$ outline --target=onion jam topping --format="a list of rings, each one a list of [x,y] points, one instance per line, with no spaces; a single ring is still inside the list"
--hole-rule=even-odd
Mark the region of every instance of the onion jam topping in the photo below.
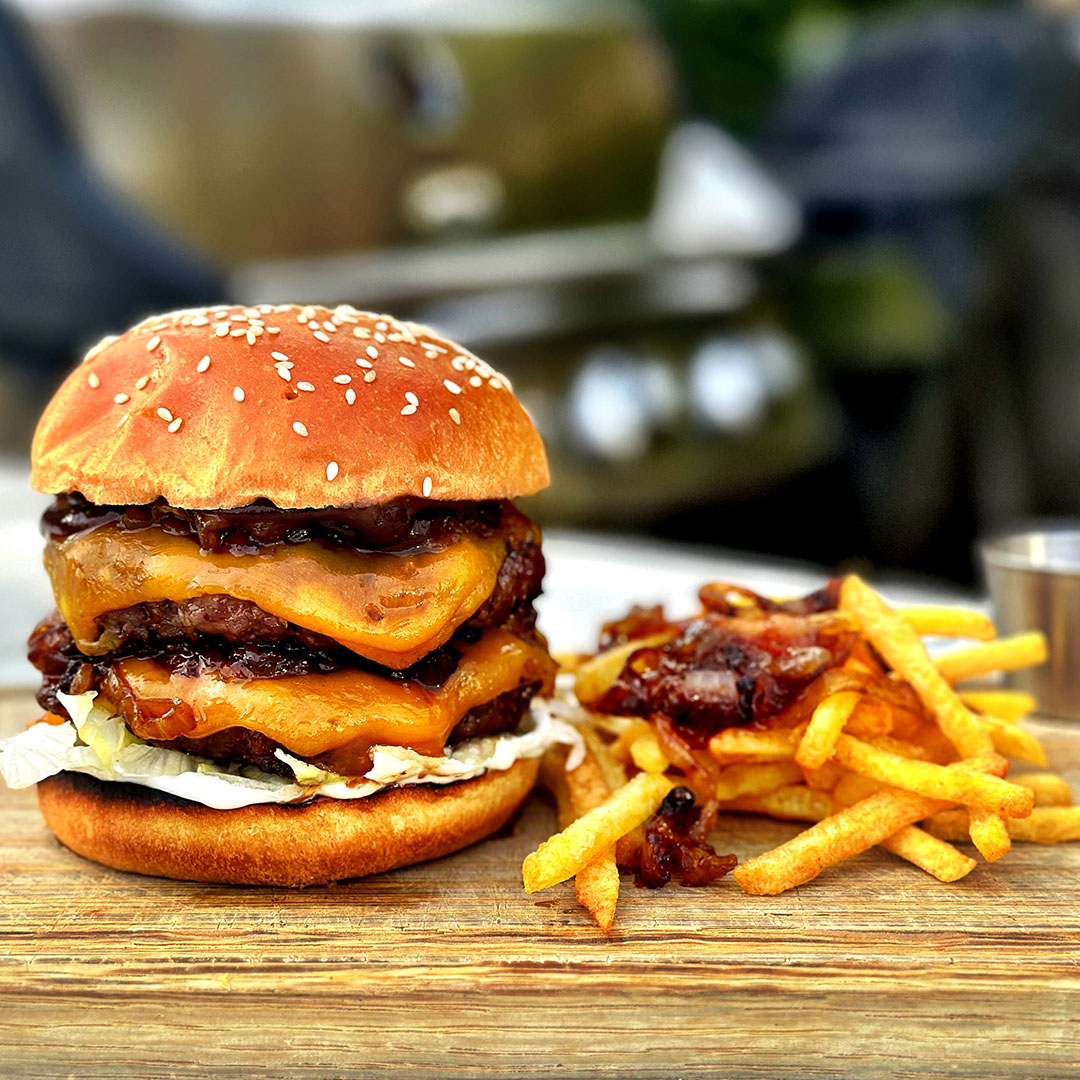
[[[350,547],[359,551],[380,551],[411,554],[445,547],[462,534],[489,536],[507,527],[507,521],[518,513],[507,500],[441,503],[408,496],[373,506],[283,510],[264,500],[228,510],[190,510],[171,506],[162,499],[146,505],[112,506],[93,504],[78,493],[60,494],[43,515],[41,526],[44,537],[57,543],[75,534],[109,524],[134,532],[156,526],[173,535],[196,540],[203,550],[251,555],[268,546],[316,541],[336,547]]]

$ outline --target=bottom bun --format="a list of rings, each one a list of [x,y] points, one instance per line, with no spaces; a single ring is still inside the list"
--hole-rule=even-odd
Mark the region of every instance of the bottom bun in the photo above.
[[[442,856],[475,843],[501,828],[522,804],[535,782],[540,759],[520,759],[510,769],[443,786],[415,785],[390,789],[366,798],[342,801],[319,796],[309,803],[293,805],[260,804],[233,810],[216,810],[138,785],[101,781],[83,774],[64,772],[38,783],[39,804],[48,825],[63,844],[80,855],[120,870],[190,881],[288,886],[316,885],[372,874]]]

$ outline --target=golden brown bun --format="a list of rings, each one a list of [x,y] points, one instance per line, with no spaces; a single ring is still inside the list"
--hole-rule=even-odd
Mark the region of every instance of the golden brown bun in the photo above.
[[[522,759],[505,771],[491,771],[473,780],[442,786],[420,785],[391,789],[367,798],[349,801],[320,798],[303,805],[258,805],[230,811],[215,810],[135,785],[100,781],[78,773],[61,773],[38,784],[39,803],[46,822],[61,842],[76,853],[117,869],[180,880],[288,886],[316,885],[376,873],[445,855],[477,842],[501,828],[524,801],[535,781],[540,759]]]
[[[237,507],[263,497],[282,508],[371,505],[409,494],[441,501],[511,498],[536,492],[550,480],[541,439],[504,378],[464,349],[422,327],[351,309],[263,305],[179,312],[147,320],[115,340],[105,339],[65,381],[41,417],[32,446],[32,484],[46,494],[75,491],[100,504],[142,504],[162,496],[174,506],[197,509]]]

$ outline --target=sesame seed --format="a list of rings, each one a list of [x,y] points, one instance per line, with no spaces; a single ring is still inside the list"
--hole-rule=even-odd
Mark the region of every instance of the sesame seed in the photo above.
[[[291,381],[291,371],[287,368],[283,366],[278,366],[276,369],[278,375],[286,381]]]
[[[401,410],[401,415],[411,415],[417,413],[417,406],[413,404],[406,404]]]
[[[314,332],[313,336],[318,340],[327,344],[330,340],[329,336],[325,332],[318,330]]]
[[[271,335],[278,335],[281,331],[280,327],[275,326],[271,327],[266,327],[266,332]]]
[[[413,405],[417,405],[419,404],[417,396],[414,392],[409,391],[405,393],[405,397],[408,402]]]
[[[247,340],[250,345],[254,345],[257,340],[257,335],[254,330],[249,330],[246,335]]]
[[[147,351],[152,351],[160,345],[162,339],[156,335],[151,337],[147,343]]]
[[[369,369],[373,366],[368,359],[362,358],[357,358],[355,362],[357,366],[362,368]]]
[[[335,480],[339,471],[339,467],[337,463],[331,460],[326,467],[326,479],[331,482]]]
[[[205,316],[197,316],[192,319],[190,325],[194,327],[200,327],[208,325],[210,320]]]
[[[456,395],[461,394],[462,390],[461,386],[451,380],[446,379],[443,384],[449,392]]]
[[[204,373],[209,367],[211,362],[209,355],[204,355],[197,365],[197,371],[200,373]]]
[[[385,334],[381,332],[376,332],[373,336],[375,341],[379,343],[385,343],[387,339]]]
[[[233,391],[234,399],[238,402],[243,402],[245,399],[245,393],[242,387],[236,386]]]
[[[180,428],[183,422],[183,418],[177,417],[168,424],[167,430],[171,433],[176,433]]]
[[[284,362],[288,361],[289,357],[285,354],[281,352],[277,351],[273,351],[271,354],[272,359],[280,362]]]
[[[347,374],[339,374],[333,378],[333,382],[340,384],[347,384],[352,381],[351,376]]]
[[[159,418],[170,424],[173,420],[173,416],[167,408],[162,407],[157,409],[156,414]]]
[[[119,393],[114,396],[113,400],[115,404],[123,404],[130,400],[129,394],[123,393]]]
[[[460,425],[461,421],[460,414],[456,408],[449,408],[449,414],[451,418],[454,423]]]
[[[376,359],[378,356],[378,351],[373,345],[369,345],[365,350],[368,356],[372,359]]]
[[[135,390],[141,390],[145,388],[149,381],[149,375],[143,375],[136,381],[135,386]]]
[[[383,320],[380,320],[375,323],[375,329],[381,331],[385,331],[389,328],[387,322]]]
[[[243,313],[250,318],[256,318],[262,313],[259,309],[255,308],[243,308]]]
[[[231,321],[242,322],[246,322],[247,318],[244,314],[234,314],[229,317]]]
[[[336,324],[332,321],[327,320],[322,323],[323,329],[329,333],[336,332],[337,328]]]
[[[100,379],[96,372],[91,372],[88,376],[87,381],[90,388],[95,389],[100,388]]]
[[[308,431],[306,427],[302,422],[297,421],[292,423],[292,428],[295,433],[301,436],[305,437],[308,435]]]
[[[356,396],[355,390],[350,387],[345,392],[345,400],[350,405],[355,404]]]
[[[298,389],[302,391],[311,392],[315,390],[314,385],[308,382],[298,382],[296,385]]]
[[[370,383],[374,381],[376,377],[376,372],[373,370],[366,372],[364,376],[364,383]]]
[[[237,328],[229,331],[229,336],[234,337],[241,337],[246,336],[248,332],[242,328]]]
[[[470,385],[474,387],[480,387],[483,381],[478,375],[472,375],[469,380]]]
[[[215,336],[223,337],[229,334],[229,327],[227,323],[219,324],[215,329]]]
[[[355,326],[353,332],[354,336],[361,339],[369,338],[371,335],[371,331],[365,327]]]
[[[432,481],[430,476],[426,476],[423,481],[422,490],[423,495],[425,498],[430,497],[433,487]]]
[[[415,363],[410,359],[404,356],[399,356],[398,359],[399,363],[408,368],[415,368]]]

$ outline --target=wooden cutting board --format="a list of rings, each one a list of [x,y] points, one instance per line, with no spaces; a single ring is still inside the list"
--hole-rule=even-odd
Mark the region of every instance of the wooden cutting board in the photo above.
[[[625,876],[615,928],[607,937],[597,932],[574,902],[570,884],[527,898],[521,889],[520,860],[552,828],[552,810],[535,798],[509,833],[439,862],[340,886],[299,891],[173,883],[109,871],[63,850],[45,831],[30,791],[0,794],[0,1075],[7,1077],[249,1077],[334,1078],[408,1072],[411,1078],[616,1074],[632,1077],[1060,1077],[1080,1075],[1080,845],[1019,846],[1003,861],[948,887],[878,850],[865,854],[791,893],[771,898],[746,898],[729,879],[710,889],[637,890]],[[797,826],[731,816],[716,833],[718,849],[747,857],[790,836]],[[1080,731],[1039,725],[1052,759],[1080,791]],[[33,714],[29,701],[18,697],[1,710],[6,735]]]

